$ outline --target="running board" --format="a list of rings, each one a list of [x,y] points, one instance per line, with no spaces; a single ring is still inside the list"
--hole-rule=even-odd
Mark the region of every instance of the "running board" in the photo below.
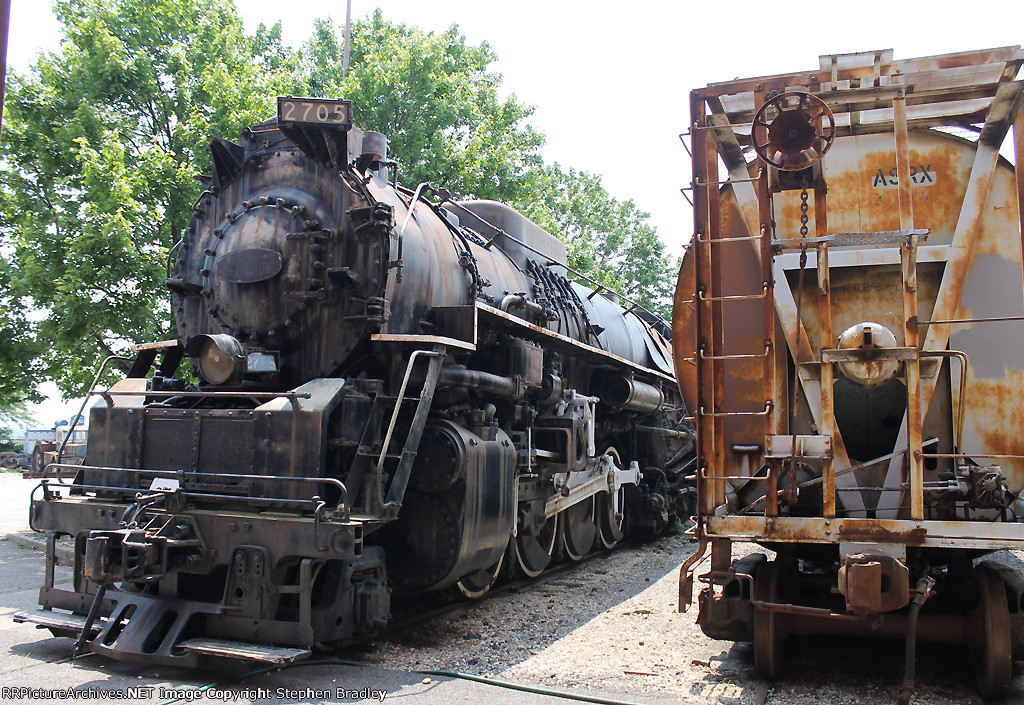
[[[197,638],[193,638],[180,643],[175,646],[189,653],[194,653],[204,656],[214,656],[255,661],[272,664],[284,664],[304,660],[311,655],[310,649],[299,649],[233,641]]]
[[[48,628],[58,636],[77,636],[82,632],[86,620],[85,616],[67,613],[62,613],[46,610],[40,610],[32,613],[22,612],[15,613],[12,618],[15,623],[27,623],[34,624],[41,628]],[[90,629],[90,638],[94,637],[100,631],[102,620],[97,620]]]
[[[179,649],[202,656],[213,656],[254,661],[271,664],[284,664],[304,660],[312,654],[310,650],[213,639],[194,638],[175,645],[175,649]],[[15,623],[25,623],[34,624],[39,628],[47,628],[59,636],[79,636],[84,627],[86,618],[80,615],[42,610],[31,613],[25,612],[16,612],[12,618]],[[90,629],[90,640],[100,633],[105,620],[97,620]]]

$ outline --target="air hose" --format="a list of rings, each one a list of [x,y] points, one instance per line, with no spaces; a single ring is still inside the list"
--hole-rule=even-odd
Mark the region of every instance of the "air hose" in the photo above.
[[[528,685],[459,672],[439,670],[435,671],[410,671],[419,675],[455,678],[508,689],[600,705],[639,705],[631,702],[570,693],[537,686]],[[195,693],[203,693],[221,688],[254,676],[296,667],[320,665],[339,665],[363,668],[370,668],[370,664],[360,662],[337,659],[319,659],[315,660],[293,662],[288,664],[270,666],[244,673],[221,681],[208,684],[195,689]],[[186,699],[182,696],[162,701],[157,705],[171,705]]]
[[[908,705],[915,686],[916,674],[916,632],[919,613],[924,603],[930,595],[935,582],[933,578],[925,576],[917,584],[908,615],[906,639],[905,644],[905,677],[899,694],[897,698],[897,705]]]

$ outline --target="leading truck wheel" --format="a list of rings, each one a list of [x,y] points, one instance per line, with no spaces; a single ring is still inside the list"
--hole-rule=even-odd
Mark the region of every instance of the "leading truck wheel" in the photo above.
[[[755,669],[763,677],[772,681],[780,676],[782,664],[782,651],[785,638],[785,616],[778,612],[760,607],[755,604],[753,619]],[[754,600],[765,603],[778,603],[778,582],[779,568],[775,562],[767,562],[760,567],[754,577]]]
[[[975,671],[978,691],[984,699],[1001,698],[1008,690],[1012,673],[1012,649],[1008,603],[1003,583],[995,573],[980,566],[973,571],[979,595],[978,605],[969,615],[969,647]]]

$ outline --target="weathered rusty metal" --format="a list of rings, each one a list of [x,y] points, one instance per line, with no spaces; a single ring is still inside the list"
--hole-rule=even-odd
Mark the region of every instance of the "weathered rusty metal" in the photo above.
[[[855,555],[843,556],[838,575],[838,590],[846,599],[846,610],[858,615],[876,614],[893,611],[907,605],[910,597],[909,571],[904,562],[888,555],[860,553]]]
[[[1024,368],[1016,353],[1024,343],[1024,267],[1022,229],[1024,182],[997,153],[1012,123],[1018,155],[1024,154],[1024,85],[1015,78],[1024,62],[1019,46],[897,61],[890,50],[820,57],[819,70],[711,84],[690,94],[695,182],[710,186],[693,189],[696,237],[679,275],[673,326],[675,359],[696,361],[677,375],[684,395],[706,416],[697,431],[701,462],[697,477],[704,494],[696,530],[712,542],[754,539],[779,552],[778,565],[763,572],[793,596],[818,590],[804,566],[814,566],[847,586],[847,614],[883,614],[891,634],[918,621],[902,619],[913,585],[935,564],[963,570],[963,549],[985,551],[1024,544],[1024,503],[1012,500],[1024,487],[1024,442],[1016,426],[1024,415]],[[796,91],[821,100],[834,117],[834,141],[827,152],[789,172],[788,157],[823,139],[821,125],[802,119],[788,132],[772,131],[766,104]],[[711,634],[744,613],[712,593],[702,594],[702,626]],[[793,629],[830,630],[840,614],[809,614],[826,595],[795,606]],[[937,625],[931,601],[921,607],[921,635],[933,636]],[[835,553],[845,543],[865,544],[864,559],[837,560]],[[832,452],[804,454],[808,444],[784,439],[822,437]],[[865,365],[865,374],[834,375],[833,365]],[[730,180],[715,191],[717,159],[724,163]],[[712,587],[733,579],[721,565],[710,574]],[[770,664],[776,650],[765,635],[759,649]],[[874,345],[875,330],[893,332],[885,345]],[[965,610],[978,599],[969,590],[958,597]],[[806,193],[814,191],[813,221],[809,222]],[[751,413],[765,403],[765,426]],[[892,555],[888,546],[917,548]],[[949,363],[960,358],[959,375]]]
[[[1021,236],[1021,248],[1024,253],[1024,105],[1018,111],[1013,124],[1015,177],[1017,189],[1017,197],[1018,213]],[[1022,257],[1022,280],[1024,280],[1024,257]]]

